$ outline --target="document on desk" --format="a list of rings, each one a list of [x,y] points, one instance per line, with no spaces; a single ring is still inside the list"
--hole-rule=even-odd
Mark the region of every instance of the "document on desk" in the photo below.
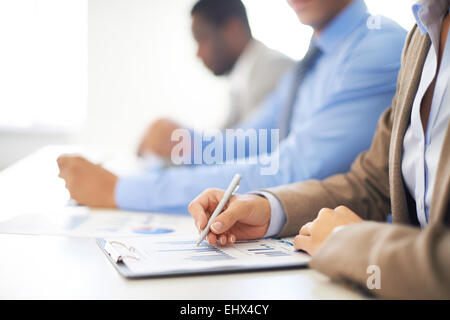
[[[293,245],[293,238],[241,241],[224,247],[209,245],[205,240],[197,247],[195,237],[177,236],[164,236],[156,238],[147,237],[119,239],[97,239],[97,243],[120,273],[127,278],[139,278],[207,273],[228,272],[265,269],[272,269],[306,267],[310,258],[307,254],[296,251]]]
[[[80,207],[76,208],[67,208],[58,213],[46,214],[24,214],[7,221],[0,223],[0,233],[11,234],[56,235],[74,237],[86,237],[90,238],[107,237],[126,237],[149,236],[158,236],[168,234],[190,234],[196,231],[191,217],[186,215],[175,215],[152,213],[145,213],[127,212],[115,210],[95,210]]]

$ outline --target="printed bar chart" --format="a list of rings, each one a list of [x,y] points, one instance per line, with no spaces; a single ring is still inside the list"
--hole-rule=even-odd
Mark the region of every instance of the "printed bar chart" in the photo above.
[[[125,238],[120,240],[112,239],[104,239],[109,243],[117,243],[121,241],[122,246],[126,248],[133,248],[133,252],[139,259],[132,258],[127,255],[123,255],[123,268],[118,268],[128,276],[151,276],[175,274],[188,274],[195,273],[263,269],[305,266],[310,257],[296,251],[290,239],[265,239],[245,241],[239,241],[231,245],[223,246],[212,246],[205,240],[197,247],[195,239],[187,239],[183,236],[161,236],[157,238],[153,237]]]
[[[182,254],[187,255],[184,259],[186,260],[201,261],[229,260],[234,259],[234,258],[218,248],[210,245],[206,241],[197,246],[195,241],[162,241],[157,243],[161,246],[164,246],[165,249],[156,250],[160,253],[166,253]],[[186,254],[193,253],[191,256]],[[166,248],[168,245],[170,248]],[[171,248],[172,246],[176,248]]]

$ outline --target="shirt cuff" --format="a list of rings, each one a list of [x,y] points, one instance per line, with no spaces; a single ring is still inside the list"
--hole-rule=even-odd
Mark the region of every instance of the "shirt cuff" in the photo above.
[[[265,238],[273,237],[281,232],[286,222],[286,215],[282,206],[279,200],[272,194],[268,192],[263,191],[251,192],[253,194],[265,197],[269,202],[271,209],[271,217],[270,221],[269,226],[264,237]]]

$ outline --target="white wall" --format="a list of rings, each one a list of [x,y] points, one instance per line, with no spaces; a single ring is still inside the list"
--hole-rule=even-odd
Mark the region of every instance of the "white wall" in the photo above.
[[[85,124],[77,133],[41,132],[22,130],[16,131],[0,130],[0,169],[47,144],[73,143],[110,148],[117,148],[133,152],[145,127],[158,116],[169,116],[187,125],[197,127],[218,126],[227,112],[228,100],[225,80],[214,77],[203,66],[201,62],[196,56],[196,50],[190,28],[190,9],[195,0],[88,0],[88,91],[87,112]]]
[[[134,150],[141,134],[150,121],[159,116],[169,116],[188,125],[195,126],[217,126],[225,114],[228,103],[224,80],[216,78],[207,71],[196,56],[196,50],[190,29],[190,10],[193,0],[164,1],[158,0],[89,0],[89,67],[88,114],[85,132],[76,140],[84,143],[107,146],[115,146]]]
[[[72,129],[84,121],[87,104],[87,26],[88,0],[0,0],[0,169],[47,144],[67,142]]]

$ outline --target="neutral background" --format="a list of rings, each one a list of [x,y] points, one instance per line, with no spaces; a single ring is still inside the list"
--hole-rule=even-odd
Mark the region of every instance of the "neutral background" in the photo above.
[[[225,79],[212,76],[196,56],[196,48],[190,32],[190,9],[195,0],[0,0],[0,37],[0,142],[0,169],[47,144],[73,143],[112,148],[133,152],[145,127],[156,117],[169,116],[190,126],[199,127],[212,127],[220,125],[227,111],[228,99]],[[312,29],[300,24],[285,0],[245,0],[254,35],[270,46],[300,60],[306,51]],[[412,28],[411,0],[392,1],[382,0],[368,0],[367,4],[373,14],[383,14],[394,19],[407,29]],[[30,39],[41,39],[32,47],[18,41],[31,34],[31,30],[42,30],[31,35]],[[34,114],[30,121],[17,124],[7,119],[26,117],[30,114]],[[44,15],[29,25],[29,30],[19,28],[36,14]],[[16,77],[18,67],[24,69],[22,76],[16,83],[10,80]],[[37,71],[33,68],[46,58],[46,65]],[[76,19],[74,31],[70,26],[70,18]],[[8,14],[13,3],[17,4],[13,12]],[[46,84],[48,92],[38,88]],[[46,20],[48,27],[39,29]]]

